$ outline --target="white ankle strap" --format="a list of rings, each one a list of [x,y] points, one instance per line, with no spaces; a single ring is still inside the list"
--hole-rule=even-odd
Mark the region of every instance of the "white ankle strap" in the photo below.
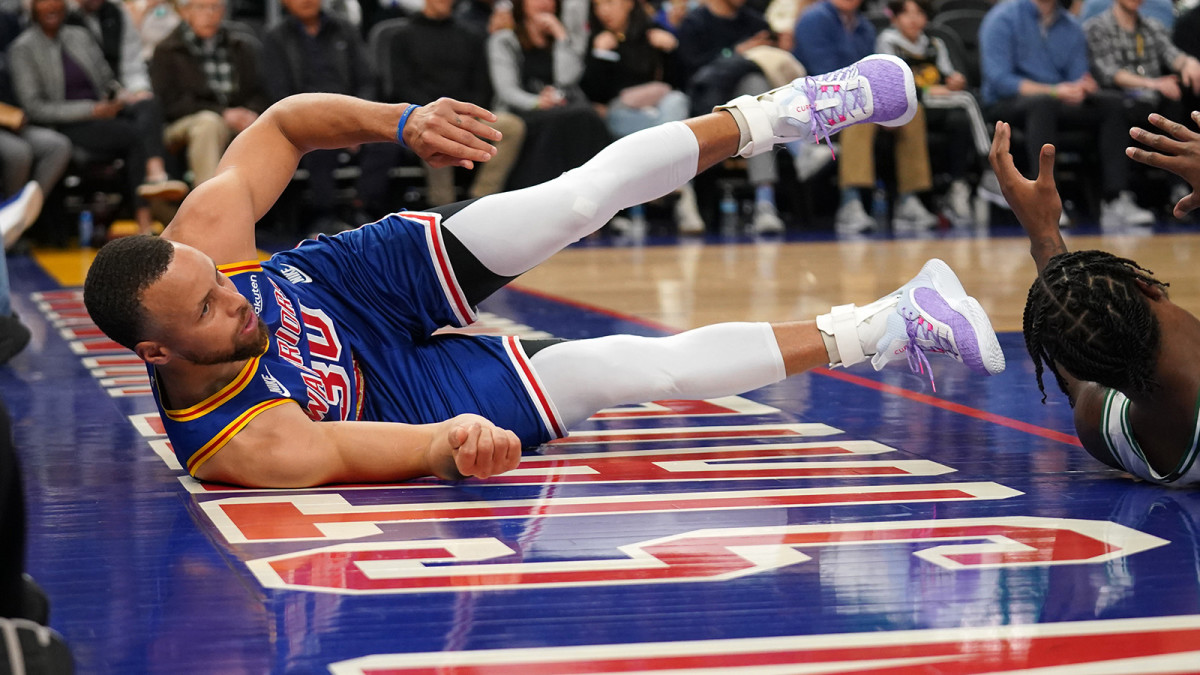
[[[738,155],[742,157],[752,157],[769,151],[775,146],[775,136],[770,116],[764,109],[764,105],[772,105],[750,95],[742,95],[721,106],[717,106],[714,111],[733,108],[740,112],[748,128],[742,131],[748,131],[749,141],[739,148]]]
[[[833,306],[829,314],[817,316],[817,326],[819,330],[833,337],[839,352],[840,362],[832,365],[841,365],[847,367],[866,360],[866,356],[862,347],[858,333],[858,321],[855,304]]]

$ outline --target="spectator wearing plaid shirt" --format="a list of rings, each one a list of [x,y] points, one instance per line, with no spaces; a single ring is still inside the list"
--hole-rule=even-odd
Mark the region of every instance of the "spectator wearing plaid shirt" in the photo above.
[[[1155,19],[1141,15],[1139,10],[1145,0],[1116,0],[1109,10],[1090,19],[1084,24],[1090,55],[1091,69],[1100,86],[1124,90],[1130,98],[1141,102],[1136,120],[1144,123],[1147,113],[1157,111],[1174,120],[1184,117],[1178,106],[1181,96],[1181,86],[1200,94],[1200,62],[1174,45],[1165,27]]]
[[[186,147],[188,163],[193,175],[193,184],[198,185],[211,177],[224,150],[232,138],[250,125],[267,106],[267,97],[259,76],[258,47],[251,37],[230,29],[223,24],[225,5],[221,0],[180,0],[177,7],[184,21],[157,46],[150,64],[150,77],[154,91],[162,102],[166,122],[165,143],[172,152]]]
[[[982,94],[988,116],[1024,129],[1025,160],[1035,168],[1043,144],[1059,144],[1059,130],[1073,128],[1090,132],[1097,142],[1102,193],[1100,221],[1102,230],[1115,230],[1152,225],[1155,215],[1138,205],[1130,188],[1131,164],[1124,152],[1129,143],[1128,124],[1121,96],[1111,91],[1102,91],[1089,71],[1087,38],[1079,22],[1056,0],[1012,0],[994,5],[981,24],[979,35],[983,81]]]

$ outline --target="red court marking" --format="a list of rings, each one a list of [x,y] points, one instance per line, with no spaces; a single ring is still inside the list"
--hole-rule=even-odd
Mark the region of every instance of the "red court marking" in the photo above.
[[[922,403],[984,421],[1079,447],[1083,446],[1075,436],[948,401],[848,373],[825,368],[815,368],[808,372],[830,377],[885,393],[901,396],[915,402]],[[680,331],[674,327],[581,302],[564,298],[540,291],[510,284],[508,288],[518,292],[645,326],[654,330],[674,334]]]

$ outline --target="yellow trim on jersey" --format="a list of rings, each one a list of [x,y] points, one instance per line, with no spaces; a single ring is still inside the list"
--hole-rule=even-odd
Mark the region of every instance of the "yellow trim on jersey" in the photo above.
[[[225,264],[216,266],[218,270],[227,276],[231,276],[247,272],[263,271],[259,261],[255,260],[247,260],[238,262]]]
[[[215,409],[228,400],[240,393],[252,380],[261,359],[261,355],[250,359],[234,379],[219,391],[197,404],[183,410],[167,410],[164,406],[163,411],[172,421],[185,422],[194,420]]]
[[[197,469],[225,445],[253,419],[263,412],[271,408],[291,402],[291,399],[272,399],[258,404],[244,412],[235,419],[188,459],[187,466],[188,473],[194,476]]]

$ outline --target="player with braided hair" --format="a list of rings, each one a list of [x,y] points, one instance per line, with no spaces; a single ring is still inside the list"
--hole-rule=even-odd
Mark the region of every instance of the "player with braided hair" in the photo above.
[[[1029,237],[1038,274],[1029,291],[1023,321],[1026,342],[1044,398],[1043,371],[1048,367],[1073,407],[1076,430],[1083,447],[1099,461],[1152,482],[1179,487],[1200,487],[1200,363],[1191,357],[1200,346],[1200,320],[1170,300],[1166,284],[1136,262],[1097,250],[1068,252],[1057,225],[1062,207],[1053,176],[1055,148],[1048,144],[1041,149],[1037,179],[1029,181],[1018,172],[1009,153],[1010,127],[1001,121],[996,126],[990,158],[1004,194]],[[1126,153],[1133,159],[1173,171],[1191,182],[1194,192],[1177,203],[1175,211],[1179,217],[1200,205],[1196,190],[1200,182],[1200,136],[1154,114],[1151,123],[1174,136],[1173,140],[1135,128],[1130,135],[1160,152],[1131,148]]]
[[[1033,359],[1040,389],[1044,392],[1042,380],[1043,364],[1058,364],[1081,379],[1096,382],[1113,389],[1146,392],[1155,387],[1154,369],[1159,338],[1159,327],[1142,293],[1141,287],[1167,287],[1135,262],[1103,251],[1085,250],[1054,255],[1030,288],[1025,309],[1023,329],[1028,350]],[[1052,369],[1061,390],[1070,397],[1067,385],[1056,369]]]

